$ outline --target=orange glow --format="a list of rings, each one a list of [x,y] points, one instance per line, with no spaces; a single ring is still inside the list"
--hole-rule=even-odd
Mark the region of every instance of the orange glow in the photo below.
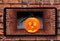
[[[37,32],[40,28],[40,24],[38,19],[36,18],[30,17],[32,18],[27,18],[25,21],[24,25],[27,32],[32,33],[33,33]]]

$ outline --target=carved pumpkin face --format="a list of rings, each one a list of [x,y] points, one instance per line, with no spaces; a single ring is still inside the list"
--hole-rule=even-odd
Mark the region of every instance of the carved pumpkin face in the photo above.
[[[32,33],[33,33],[37,32],[40,28],[40,24],[38,19],[37,18],[33,18],[31,17],[32,18],[27,18],[25,21],[24,25],[27,32]]]

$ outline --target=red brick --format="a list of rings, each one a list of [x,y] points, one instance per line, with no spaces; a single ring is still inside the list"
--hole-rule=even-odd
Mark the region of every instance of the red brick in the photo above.
[[[21,40],[35,40],[36,37],[34,36],[27,36],[23,37],[20,37]],[[28,37],[29,37],[29,38],[28,39]]]
[[[58,37],[49,36],[51,37],[46,37],[48,41],[49,40],[56,40],[57,38]]]
[[[12,37],[7,37],[6,36],[5,41],[20,41],[20,36],[15,37],[11,36]]]
[[[58,10],[58,12],[57,16],[60,16],[60,10]]]
[[[60,9],[60,5],[54,5],[54,7],[57,7],[55,8]]]
[[[6,7],[10,7],[10,4],[0,4],[0,9],[4,9]]]
[[[9,3],[9,0],[3,0],[3,3]]]
[[[3,9],[0,9],[0,15],[4,14],[3,13]]]
[[[0,28],[3,28],[3,24],[1,22],[0,24]]]
[[[3,39],[0,39],[0,41],[3,41]]]
[[[0,0],[0,3],[2,3],[2,0]]]
[[[59,4],[60,2],[60,0],[55,0],[57,1],[53,3],[55,4]]]
[[[20,37],[21,38],[21,40],[27,40],[28,41],[28,40],[37,40],[38,41],[39,40],[40,41],[40,40],[51,40],[51,41],[55,40],[57,38],[57,40],[60,40],[60,29],[59,28],[57,34],[59,34],[59,35],[57,35],[57,37],[55,36],[55,37],[52,36],[52,37],[51,36],[46,37],[45,35],[43,38],[42,36],[37,36],[35,37],[33,36],[32,37],[30,36],[30,37],[28,36],[26,37],[25,35],[24,37]],[[4,7],[10,7],[10,4],[0,4],[0,9],[2,8],[2,10],[0,10],[0,14],[3,13],[3,9],[4,9]],[[17,0],[15,1],[15,0],[12,1],[11,0],[3,0],[4,3],[18,3],[18,1]],[[11,7],[22,7],[22,5],[19,4],[12,4]],[[16,40],[16,41],[20,39],[17,39],[17,37],[15,38],[15,40],[11,38],[11,40],[10,39],[6,39],[6,41],[13,41],[14,40],[15,41]],[[41,5],[39,6],[39,5],[29,5],[30,7],[40,7]],[[55,5],[56,8],[60,9],[60,5]],[[0,23],[0,28],[3,28],[3,24]],[[0,34],[2,35],[3,34],[3,30],[0,30]],[[44,5],[45,7],[50,7],[51,5]],[[60,21],[60,17],[57,18],[59,22]],[[23,5],[23,7],[28,7],[26,5]],[[58,13],[58,16],[60,16],[60,12]],[[60,27],[60,23],[58,24],[58,27]],[[33,2],[34,3],[34,2]],[[17,40],[16,40],[17,39]],[[51,39],[52,39],[52,40]]]
[[[36,37],[36,40],[47,40],[47,38],[45,37]]]
[[[60,23],[60,20],[58,20],[57,23]]]
[[[10,4],[3,4],[5,9],[5,7],[10,7]]]
[[[54,0],[50,0],[50,4],[53,4],[54,2]]]
[[[58,22],[57,27],[60,28],[60,23],[59,24]]]
[[[60,18],[58,16],[57,20],[60,21]]]
[[[3,13],[0,13],[0,22],[3,22]]]
[[[23,0],[18,0],[19,3],[22,3]]]
[[[3,9],[4,7],[4,5],[2,4],[0,4],[0,9]]]
[[[0,35],[3,35],[3,30],[0,30]]]
[[[30,0],[29,4],[35,4],[35,0],[30,1],[32,0]]]
[[[18,0],[9,0],[9,3],[18,3]]]
[[[57,40],[60,40],[60,35],[57,35]]]
[[[26,5],[22,5],[22,7],[29,7]]]
[[[15,38],[17,39],[13,38],[15,39],[5,39],[5,41],[19,41],[19,39]]]
[[[11,4],[11,7],[22,7],[22,5],[20,4]]]
[[[60,40],[53,40],[56,41],[60,41]]]
[[[57,31],[58,32],[56,33],[60,35],[60,29],[58,29]]]
[[[36,0],[35,2],[36,4],[40,4],[43,3],[39,0]]]
[[[39,5],[30,5],[27,7],[42,7]]]
[[[3,22],[3,17],[0,17],[0,22]]]
[[[3,3],[18,3],[18,0],[3,0]]]
[[[51,41],[49,40],[36,40],[39,41]]]
[[[44,3],[45,4],[49,4],[51,3],[47,1],[49,0],[44,0],[43,4]]]
[[[35,0],[30,1],[32,0],[23,0],[23,3],[31,4],[35,4]]]
[[[51,5],[43,5],[43,7],[51,7]]]

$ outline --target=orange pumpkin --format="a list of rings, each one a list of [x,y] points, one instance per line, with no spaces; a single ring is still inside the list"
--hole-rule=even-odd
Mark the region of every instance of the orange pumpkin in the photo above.
[[[32,33],[33,33],[37,32],[40,28],[40,24],[38,19],[33,17],[29,17],[31,18],[27,18],[24,23],[25,28],[27,32]]]

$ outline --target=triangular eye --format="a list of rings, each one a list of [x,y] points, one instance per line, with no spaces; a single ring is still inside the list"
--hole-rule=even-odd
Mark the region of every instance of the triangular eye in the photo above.
[[[32,24],[32,22],[28,22],[28,25],[31,26]]]

